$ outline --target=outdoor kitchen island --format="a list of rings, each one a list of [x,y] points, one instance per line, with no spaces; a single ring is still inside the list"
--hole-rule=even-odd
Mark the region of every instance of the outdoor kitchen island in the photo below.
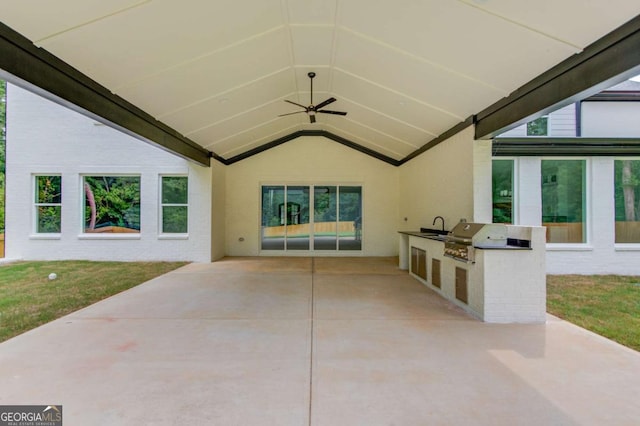
[[[410,274],[436,292],[485,322],[498,323],[543,323],[546,319],[545,232],[544,227],[533,227],[486,224],[458,224],[447,236],[422,232],[400,231],[399,269],[409,270]],[[482,240],[457,237],[455,231],[465,228],[482,236]]]

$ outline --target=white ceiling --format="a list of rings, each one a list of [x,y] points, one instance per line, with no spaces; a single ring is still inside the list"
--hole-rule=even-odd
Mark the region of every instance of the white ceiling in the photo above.
[[[207,149],[227,159],[299,130],[325,130],[392,158],[401,159],[460,122],[506,96],[530,80],[639,14],[640,4],[637,0],[433,0],[406,0],[384,1],[356,0],[61,0],[57,1],[2,0],[2,22],[114,92]],[[306,114],[277,117],[298,109],[283,99],[309,105],[309,70],[318,73],[314,83],[314,104],[332,96],[339,99],[326,109],[348,111],[348,116],[318,115],[318,123],[310,124]]]

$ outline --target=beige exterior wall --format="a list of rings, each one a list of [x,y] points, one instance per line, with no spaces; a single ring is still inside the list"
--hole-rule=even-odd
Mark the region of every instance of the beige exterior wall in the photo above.
[[[211,186],[212,190],[211,223],[211,260],[215,261],[225,256],[225,246],[226,242],[225,238],[226,210],[226,167],[216,160],[211,160]]]
[[[399,191],[400,195],[399,229],[408,230],[416,230],[421,227],[433,227],[432,222],[435,216],[444,216],[445,226],[448,231],[462,218],[472,221],[491,222],[491,144],[484,141],[474,141],[474,130],[471,126],[400,167]],[[473,213],[477,209],[477,218]],[[437,227],[441,226],[438,220]]]
[[[492,223],[493,219],[492,202],[492,140],[477,140],[472,142],[473,146],[473,221],[479,223]]]
[[[254,256],[260,254],[260,185],[265,184],[348,184],[361,185],[363,193],[363,252],[339,252],[340,255],[386,256],[397,255],[398,249],[397,241],[399,193],[399,168],[393,166],[327,139],[319,137],[302,137],[237,163],[226,167],[226,254],[230,256]],[[288,255],[301,254],[293,252],[282,252]],[[325,256],[331,253],[323,252]]]

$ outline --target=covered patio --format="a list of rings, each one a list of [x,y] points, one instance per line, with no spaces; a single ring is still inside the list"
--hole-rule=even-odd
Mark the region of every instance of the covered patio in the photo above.
[[[401,424],[568,425],[635,424],[640,416],[638,375],[640,354],[554,317],[543,325],[499,325],[482,323],[446,301],[399,269],[395,258],[262,258],[227,258],[211,264],[192,264],[0,344],[0,404],[63,404],[65,425],[155,424],[160,425],[208,424],[244,425],[378,425]]]
[[[188,236],[190,244],[199,236],[207,240],[179,252],[191,254],[190,261],[216,260],[226,256],[295,255],[322,256],[314,245],[299,250],[293,237],[290,250],[272,250],[260,237],[267,227],[316,223],[314,216],[295,223],[264,209],[257,191],[266,186],[320,186],[361,188],[361,205],[342,220],[329,210],[321,221],[358,221],[360,243],[345,256],[397,256],[396,230],[418,230],[440,215],[450,227],[462,219],[483,223],[491,221],[491,137],[640,73],[640,9],[636,1],[622,0],[600,3],[542,1],[535,4],[499,0],[413,1],[373,4],[364,0],[308,2],[303,0],[193,1],[187,5],[165,0],[122,0],[110,3],[71,1],[62,4],[42,4],[35,14],[30,4],[20,1],[6,2],[0,27],[0,78],[132,136],[128,147],[110,152],[118,158],[103,165],[109,173],[117,172],[140,139],[189,161],[189,180],[201,203],[190,210],[191,222],[202,227]],[[31,223],[25,219],[16,242],[7,241],[8,257],[37,258],[46,242],[28,243]],[[57,166],[35,157],[42,149],[25,149],[25,162],[38,161],[12,181],[30,185],[31,174],[48,173]],[[56,150],[72,160],[64,173],[69,183],[77,182],[77,166],[87,162],[73,155],[95,145],[84,137],[72,151]],[[141,249],[133,244],[120,243],[119,252],[165,261],[155,241]],[[70,237],[64,256],[78,256],[76,230],[70,228],[61,235]],[[154,164],[147,153],[141,160],[132,158],[131,173],[140,173],[140,164]],[[155,239],[153,225],[141,230],[142,242]],[[79,191],[70,190],[65,202],[75,207]],[[316,216],[316,199],[302,205]],[[21,133],[29,141],[29,126]],[[28,217],[20,210],[13,217]],[[160,167],[147,174],[165,172]],[[52,146],[46,137],[41,146]]]
[[[419,229],[440,215],[450,228],[459,221],[491,222],[491,137],[640,73],[640,9],[637,1],[582,2],[477,0],[396,2],[271,0],[178,2],[165,0],[75,1],[40,3],[5,1],[0,29],[0,78],[44,97],[134,137],[130,147],[111,152],[118,159],[101,164],[101,173],[120,173],[126,160],[130,171],[154,163],[152,156],[128,158],[139,139],[188,160],[191,193],[189,242],[206,237],[186,250],[198,262],[0,344],[0,404],[63,404],[65,425],[162,424],[303,425],[450,424],[635,424],[639,418],[640,354],[549,315],[546,325],[486,324],[470,316],[397,268],[398,229]],[[312,250],[281,251],[275,259],[259,238],[267,225],[259,191],[267,185],[358,187],[362,189],[361,250],[348,250],[352,258],[324,257]],[[66,256],[117,252],[126,258],[164,250],[150,219],[139,242],[83,240],[73,226],[63,231],[60,240],[37,239],[37,248],[69,249]],[[59,173],[69,183],[80,182],[76,163],[61,172],[27,149],[26,159],[36,158],[41,170],[19,169],[28,195],[34,173]],[[20,199],[13,216],[26,219],[19,242],[30,241],[31,223],[26,199]],[[63,202],[65,213],[80,205],[81,191],[70,190]],[[13,255],[31,259],[37,255],[16,243]],[[319,104],[348,115],[314,113]],[[155,179],[166,170],[148,169],[143,176]],[[317,74],[312,94],[309,73]]]

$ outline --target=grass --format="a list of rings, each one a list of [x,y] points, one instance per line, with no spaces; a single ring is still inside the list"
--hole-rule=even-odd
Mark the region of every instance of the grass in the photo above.
[[[636,350],[640,352],[640,276],[630,276],[598,275],[592,276],[570,275],[548,275],[547,280],[547,310],[554,315]]]
[[[67,261],[37,262],[33,261],[8,264],[0,267],[0,343],[5,340],[127,289],[186,264],[185,262],[113,262]],[[49,281],[48,276],[52,272],[57,274],[57,279]]]

